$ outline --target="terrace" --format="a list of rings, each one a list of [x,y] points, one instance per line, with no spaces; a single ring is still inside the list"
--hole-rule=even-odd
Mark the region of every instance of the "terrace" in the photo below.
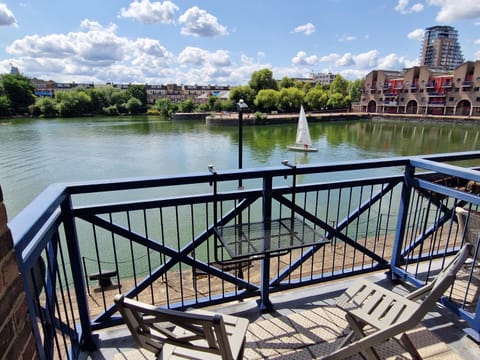
[[[342,287],[357,276],[370,276],[387,284],[391,278],[414,287],[423,285],[461,246],[466,236],[459,224],[455,209],[462,206],[469,213],[477,210],[480,203],[476,184],[480,182],[480,174],[477,169],[480,151],[316,165],[286,166],[252,170],[222,171],[211,167],[202,174],[51,185],[9,223],[26,292],[40,358],[77,358],[96,348],[99,333],[102,349],[93,353],[100,357],[103,350],[132,351],[145,357],[144,353],[119,345],[129,340],[113,302],[113,296],[119,292],[147,303],[174,309],[207,308],[244,315],[252,320],[245,357],[256,358],[279,356],[295,342],[305,344],[294,347],[314,356],[317,343],[322,342],[330,352],[345,323],[333,304]],[[449,316],[472,337],[478,339],[480,328],[477,289],[478,281],[473,266],[464,271],[441,301],[445,308],[433,309],[427,324],[440,327]],[[442,338],[422,327],[413,330],[426,335],[427,345]],[[315,334],[333,324],[335,330]],[[288,237],[281,231],[283,224],[288,228]],[[98,281],[107,275],[112,283]],[[266,346],[265,352],[258,350],[261,343]],[[451,358],[448,345],[443,351]]]

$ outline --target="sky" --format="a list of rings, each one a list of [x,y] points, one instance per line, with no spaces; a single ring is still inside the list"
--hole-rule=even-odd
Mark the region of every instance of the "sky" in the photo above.
[[[63,82],[92,83],[180,84],[191,85],[246,85],[253,72],[265,68],[272,70],[274,78],[293,77],[309,77],[311,73],[337,73],[350,80],[361,78],[373,69],[398,70],[418,65],[424,29],[436,25],[451,25],[457,29],[463,54],[466,61],[480,60],[480,0],[208,0],[200,1],[178,0],[166,1],[144,0],[84,0],[80,1],[58,0],[0,0],[0,73],[9,73],[11,65],[17,67],[23,75],[33,78]]]

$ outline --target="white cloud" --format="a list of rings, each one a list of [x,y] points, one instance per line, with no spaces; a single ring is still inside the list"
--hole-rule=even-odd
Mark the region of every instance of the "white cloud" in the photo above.
[[[181,32],[184,35],[190,35],[198,37],[211,37],[224,35],[228,34],[227,28],[219,23],[216,17],[208,13],[204,10],[194,6],[186,11],[184,14],[180,16],[179,21],[183,26]]]
[[[405,68],[409,68],[418,65],[418,63],[415,59],[414,61],[406,59],[405,57],[397,55],[398,54],[392,53],[378,60],[378,65],[377,65],[379,69],[392,70],[397,70]]]
[[[180,64],[185,64],[197,66],[201,66],[212,65],[218,67],[223,67],[231,65],[230,55],[228,51],[224,50],[218,50],[214,52],[210,52],[206,50],[200,48],[194,47],[187,47],[178,55],[178,60]]]
[[[348,35],[344,35],[340,37],[339,40],[341,42],[349,41],[353,41],[357,39],[357,37],[356,36]]]
[[[395,8],[396,11],[402,14],[408,14],[414,12],[419,12],[423,11],[424,7],[424,5],[420,3],[416,3],[409,7],[409,0],[399,0],[397,5]]]
[[[476,0],[428,0],[428,5],[440,7],[440,9],[436,17],[436,20],[441,23],[451,23],[459,20],[468,19],[472,19],[480,17],[480,1]]]
[[[17,22],[15,17],[13,13],[9,10],[6,4],[0,3],[0,26],[17,26]]]
[[[341,56],[341,55],[335,53],[331,53],[331,54],[324,56],[323,55],[320,59],[321,62],[333,62],[338,60]]]
[[[313,34],[315,31],[316,30],[314,25],[310,22],[303,25],[297,26],[293,31],[293,33],[302,33],[308,36],[309,35]]]
[[[306,52],[302,51],[299,51],[292,59],[292,63],[295,65],[308,65],[310,66],[315,65],[319,63],[319,58],[315,55],[308,56]]]
[[[419,41],[423,40],[424,34],[425,34],[425,30],[423,29],[416,29],[408,33],[407,37],[410,39],[415,40],[419,40]]]
[[[477,45],[480,45],[480,39],[478,39],[473,42]]]
[[[174,23],[174,13],[180,9],[172,1],[156,2],[150,2],[150,0],[134,0],[127,9],[121,8],[118,18],[132,18],[147,24],[159,23],[166,24]]]
[[[336,60],[335,65],[339,67],[347,66],[351,66],[355,65],[355,61],[351,53],[346,53],[338,59]]]
[[[479,51],[475,53],[475,58],[476,60],[480,60],[480,51]]]
[[[19,63],[23,73],[29,74],[29,76],[46,78],[58,81],[89,81],[104,82],[108,81],[129,82],[147,82],[151,80],[155,83],[164,75],[175,60],[174,56],[163,47],[157,40],[141,38],[132,41],[115,33],[117,28],[114,24],[104,27],[97,22],[86,19],[81,24],[85,31],[73,32],[65,34],[52,34],[44,36],[32,35],[16,40],[7,47],[6,51],[15,57],[15,61]]]

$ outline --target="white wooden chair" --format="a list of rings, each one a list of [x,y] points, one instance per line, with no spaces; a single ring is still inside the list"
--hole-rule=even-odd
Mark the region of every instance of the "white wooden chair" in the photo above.
[[[127,298],[118,294],[115,298],[115,303],[136,342],[142,347],[157,354],[157,359],[211,359],[234,360],[242,358],[249,321],[243,318],[198,310],[187,312],[159,308]]]
[[[457,273],[470,255],[471,247],[470,243],[465,243],[461,250],[457,253],[451,262],[428,284],[405,296],[399,294],[363,279],[355,283],[342,294],[337,300],[337,306],[346,312],[346,317],[351,329],[336,351],[321,358],[330,360],[337,359],[343,359],[354,354],[359,353],[368,359],[380,359],[373,346],[394,338],[411,354],[413,359],[422,359],[407,335],[406,331],[414,328],[423,318],[426,314],[434,308],[436,302],[454,282]],[[368,325],[374,329],[366,334],[364,328]]]

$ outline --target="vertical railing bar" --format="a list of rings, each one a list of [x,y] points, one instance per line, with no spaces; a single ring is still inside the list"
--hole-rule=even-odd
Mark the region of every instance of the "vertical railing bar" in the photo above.
[[[60,245],[60,240],[57,232],[55,235],[55,241],[52,241],[58,246],[54,247],[59,250],[55,250],[55,257],[54,255],[55,267],[60,275],[60,269],[58,261],[58,253],[60,253],[60,259],[62,264],[63,274],[65,281],[65,287],[62,281],[62,276],[58,276],[58,280],[59,284],[60,294],[63,301],[63,310],[65,314],[66,322],[67,326],[71,329],[75,328],[74,327],[74,315],[72,301],[69,290],[67,291],[68,297],[68,303],[70,306],[70,311],[72,315],[72,319],[71,321],[67,307],[67,298],[65,294],[64,287],[68,290],[68,283],[66,274],[65,269],[65,261],[62,249]],[[64,340],[65,350],[67,353],[68,349],[66,346],[67,342],[64,335]],[[59,319],[60,317],[60,310],[59,313]],[[62,336],[64,334],[62,331]],[[45,250],[48,251],[48,249]],[[50,260],[47,261],[50,262]],[[57,295],[54,296],[57,297]]]
[[[65,284],[68,301],[70,309],[70,313],[72,314],[72,321],[74,321],[74,316],[73,301],[71,297],[71,293],[68,281],[67,282],[68,277],[66,271],[66,265],[65,258],[62,245],[58,234],[57,232],[55,239],[56,246],[58,247],[58,253],[60,254],[60,258],[62,265],[61,267],[63,271],[63,277],[66,279]]]
[[[163,209],[161,206],[159,209],[159,216],[161,231],[161,241],[163,246],[165,246],[165,233],[164,226]],[[170,298],[168,282],[168,272],[169,271],[165,272],[165,287],[167,307],[170,308]],[[159,255],[161,255],[161,262],[162,260],[164,265],[166,262],[165,254],[163,253]]]
[[[355,223],[356,221],[355,232],[355,238],[358,243],[359,239],[359,233],[360,217],[357,217]],[[357,207],[358,208],[362,203],[363,190],[363,186],[360,186],[359,195],[359,201]],[[352,264],[352,271],[355,269],[356,247],[354,250],[354,254]],[[361,267],[363,270],[363,259],[364,255],[363,254],[362,259]],[[367,214],[370,209],[372,204],[368,207]],[[366,239],[365,237],[364,247],[366,247]]]
[[[132,260],[132,268],[134,281],[134,285],[136,288],[138,284],[137,281],[137,274],[135,257],[135,253],[132,240],[129,240],[130,250],[130,256]],[[126,212],[127,219],[127,223],[128,231],[131,232],[131,227],[130,212],[128,209]],[[137,301],[138,299],[138,294],[136,297]]]
[[[398,217],[395,234],[394,245],[392,250],[391,263],[391,275],[395,277],[395,271],[396,267],[400,264],[400,256],[402,248],[402,244],[404,240],[405,231],[405,227],[407,218],[410,201],[411,191],[410,179],[414,174],[414,167],[410,165],[405,166],[404,177],[400,201]]]
[[[52,289],[51,297],[47,295],[45,301],[46,313],[48,317],[48,323],[51,328],[47,333],[54,335],[51,339],[53,343],[48,345],[51,346],[52,354],[54,353],[54,349],[56,348],[57,354],[61,354],[60,346],[55,324],[56,323],[55,316],[56,291],[55,285]],[[46,268],[50,278],[53,278],[50,260],[51,260],[48,249],[45,249],[47,261]],[[60,313],[58,314],[59,318],[59,322],[61,323]],[[46,285],[45,289],[47,294],[48,288]],[[44,339],[50,339],[50,336],[49,336]]]
[[[337,239],[334,240],[333,233],[332,235],[331,242],[331,246],[333,246],[332,262],[332,266],[331,271],[333,273],[335,268],[336,256],[336,248],[337,244],[336,243]],[[331,189],[328,189],[327,192],[326,221],[328,222],[329,217],[330,205],[330,199]],[[332,228],[336,227],[336,223],[332,224]],[[337,215],[337,222],[338,220],[338,213]],[[328,234],[329,233],[325,234],[328,235]]]
[[[193,239],[195,232],[195,225],[194,208],[193,204],[190,204],[190,208],[191,228],[191,236]],[[191,267],[192,284],[196,284],[193,280],[196,275],[195,276],[195,271],[194,267]],[[197,291],[195,291],[195,286],[193,287],[193,291],[195,302],[196,303],[198,303],[198,300]],[[194,248],[192,252],[192,257],[195,261],[196,259],[196,248]]]
[[[53,297],[53,313],[52,311],[54,321],[53,324],[55,330],[55,314],[57,314],[59,324],[63,323],[61,310],[58,301],[57,291],[56,290],[56,285],[52,293]],[[58,263],[56,254],[53,256],[49,256],[49,250],[45,249],[47,257],[47,271],[52,279],[56,267],[58,270]],[[61,330],[60,334],[63,340],[63,347],[66,354],[69,354],[65,332]],[[55,335],[55,342],[59,356],[61,353],[61,344],[56,331],[54,331]],[[64,298],[63,288],[63,284],[60,276],[57,277],[58,280],[61,297]],[[68,326],[69,322],[68,312],[66,311],[65,302],[64,303],[64,310],[66,318],[66,323]],[[54,261],[56,265],[52,265],[51,261]]]
[[[94,245],[96,256],[97,262],[98,272],[100,275],[100,279],[102,276],[102,269],[101,262],[98,245],[98,240],[96,231],[96,227],[93,223],[92,225],[92,229]],[[101,288],[102,298],[102,300],[104,309],[105,311],[107,306],[106,303],[105,290],[103,286],[101,280],[99,283]]]
[[[372,206],[371,201],[374,191],[374,184],[370,185],[370,194],[368,195],[369,199],[370,206],[368,208],[366,214],[366,218],[365,233],[366,235],[364,245],[366,248],[367,241],[370,236],[369,235],[370,223]],[[373,242],[372,246],[373,252],[377,253],[376,252],[376,246],[377,236],[376,231],[373,235]],[[381,216],[380,211],[377,211],[376,221],[376,225],[375,228],[379,227],[378,226],[378,223],[381,218]],[[364,269],[366,264],[366,258],[364,252],[362,255],[362,269]],[[383,196],[379,199],[380,204],[383,197]],[[360,196],[360,202],[362,202],[362,198]],[[378,203],[376,203],[375,206],[378,206]],[[363,191],[363,185],[362,187],[362,193]]]
[[[146,254],[147,258],[148,270],[149,277],[153,276],[152,275],[152,270],[151,255],[150,250],[147,246],[146,249]],[[150,241],[149,235],[147,219],[147,214],[146,209],[143,209],[144,228],[145,234],[145,238]],[[151,299],[151,303],[154,304],[155,302],[154,298],[154,294],[153,283],[149,284]]]
[[[405,227],[407,231],[405,235],[402,252],[405,252],[407,248],[411,248],[410,244],[411,245],[414,240],[416,236],[415,223],[413,219],[421,218],[422,216],[418,214],[421,210],[421,206],[419,204],[421,199],[417,192],[412,192],[411,195],[410,207],[411,208],[407,209],[408,213],[406,222]],[[405,253],[404,262],[404,270],[408,271],[410,263],[414,256],[413,252],[409,254]],[[413,207],[415,210],[414,212],[410,211]]]
[[[316,252],[311,253],[310,272],[310,280],[314,279],[313,278],[314,266],[316,256]],[[319,191],[315,191],[315,195],[314,214],[317,219],[318,217],[319,197]],[[321,269],[320,269],[322,277],[323,277],[324,262],[323,260],[321,264]],[[322,247],[322,252],[323,256],[325,255],[325,246]],[[317,226],[318,225],[314,224],[313,228],[315,232],[317,228]],[[327,219],[326,222],[328,223]]]
[[[115,236],[114,232],[110,232],[111,234],[112,247],[114,255],[114,262],[115,266],[117,283],[119,287],[119,292],[120,290],[121,283],[120,276],[120,272],[118,259],[118,255],[116,245]],[[109,220],[112,225],[113,223],[113,219],[112,214],[113,213],[109,212]]]
[[[75,292],[77,301],[78,312],[80,317],[81,338],[79,340],[80,347],[86,350],[94,350],[98,347],[93,336],[89,314],[88,301],[86,297],[85,285],[83,282],[83,271],[80,259],[81,258],[77,234],[72,211],[72,201],[70,197],[68,197],[61,203],[61,209],[68,252],[74,283]]]
[[[348,191],[349,195],[348,196],[348,204],[347,209],[346,216],[351,213],[352,192],[352,187],[350,187]],[[346,273],[345,272],[345,267],[347,250],[347,246],[346,242],[343,243],[344,247],[344,251],[342,265],[342,274]],[[349,228],[351,223],[352,222],[348,221],[344,229],[346,235],[348,236],[349,234]],[[354,247],[354,251],[352,259],[352,263],[354,262],[356,249]],[[357,238],[353,240],[357,241]]]
[[[181,242],[180,229],[179,218],[179,214],[178,210],[179,206],[175,205],[174,207],[175,211],[175,222],[176,226],[177,242],[177,252],[178,250],[179,252],[182,247]],[[183,261],[182,263],[181,258],[178,262],[178,269],[179,279],[180,289],[181,303],[183,307],[185,305],[184,300],[184,289],[182,271],[183,273],[182,267]]]
[[[207,277],[208,289],[208,295],[210,301],[212,298],[212,292],[211,277],[208,273]],[[208,206],[208,202],[207,201],[205,205],[206,209],[206,221],[205,228],[209,228],[210,224],[209,215],[210,217],[210,211]],[[208,265],[210,263],[211,255],[210,247],[207,243],[207,261]],[[216,249],[213,250],[216,251]],[[213,207],[213,202],[212,205]]]

